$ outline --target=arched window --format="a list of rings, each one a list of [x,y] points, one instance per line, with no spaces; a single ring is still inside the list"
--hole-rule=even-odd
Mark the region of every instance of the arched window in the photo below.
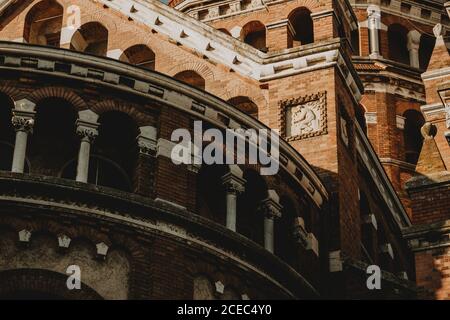
[[[108,30],[101,24],[97,22],[90,22],[81,26],[73,35],[71,40],[70,49],[82,52],[93,54],[99,56],[107,56],[108,38]]]
[[[193,291],[193,300],[215,300],[213,284],[212,283],[206,276],[198,276],[194,278]]]
[[[91,149],[91,153],[89,165],[88,183],[109,187],[129,192],[132,191],[132,177],[135,169],[137,157],[137,149],[136,138],[138,134],[138,129],[136,124],[127,114],[116,111],[108,111],[99,116],[99,133]],[[70,179],[74,179],[76,175],[77,163],[76,157],[63,167],[61,176]]]
[[[12,100],[6,95],[0,93],[0,170],[10,171],[12,166],[12,160],[14,148],[15,137],[15,133],[12,124],[11,119],[12,115],[11,113],[14,105]]]
[[[145,45],[135,45],[125,50],[121,56],[119,60],[147,69],[151,70],[155,70],[155,53],[149,48]]]
[[[420,68],[424,70],[426,70],[428,66],[431,56],[435,46],[436,38],[430,35],[426,34],[422,34],[420,42],[419,51],[419,58]]]
[[[173,77],[176,79],[182,81],[190,85],[198,88],[204,90],[205,88],[205,79],[196,72],[191,70],[187,70],[178,73]]]
[[[251,21],[242,27],[241,34],[241,40],[246,43],[263,52],[267,52],[266,41],[266,26],[259,21]]]
[[[298,216],[296,208],[292,200],[286,197],[281,197],[280,202],[282,206],[282,211],[281,218],[275,221],[275,254],[295,268],[297,263],[297,243],[294,236],[295,232],[295,228],[296,220]]]
[[[25,19],[24,33],[23,37],[27,43],[57,47],[60,47],[60,41],[63,18],[63,7],[57,2],[53,0],[45,0],[34,5],[28,13]]]
[[[228,100],[229,103],[245,113],[252,116],[257,119],[258,117],[258,108],[257,106],[250,98],[242,96],[237,96],[239,97],[235,97]]]
[[[245,192],[238,198],[237,213],[237,231],[252,240],[262,245],[264,242],[264,217],[260,210],[262,200],[266,199],[268,196],[268,189],[265,180],[261,177],[259,173],[253,170],[246,170],[243,176],[246,181],[245,186]]]
[[[389,59],[394,61],[410,65],[409,56],[409,52],[407,48],[407,38],[408,30],[400,24],[393,24],[388,27],[388,37]]]
[[[34,128],[31,136],[30,157],[33,173],[37,173],[50,176],[57,176],[61,167],[68,161],[77,155],[79,146],[79,140],[76,135],[75,124],[77,117],[77,113],[75,107],[65,100],[58,98],[45,98],[38,102],[36,106],[36,112]]]
[[[100,185],[107,186],[127,191],[131,191],[131,183],[136,163],[138,149],[137,148],[136,138],[138,135],[138,128],[135,122],[131,117],[124,113],[116,111],[110,111],[100,115],[99,120],[99,134],[94,144],[93,153],[95,159],[102,160],[97,162],[97,167],[93,166],[89,169],[90,180],[95,178],[98,180],[91,180]]]
[[[223,225],[226,225],[226,195],[224,187],[222,183],[222,177],[227,173],[226,166],[222,165],[203,165],[200,170],[197,177],[198,181],[197,188],[198,192],[197,199],[199,214]]]
[[[303,8],[298,8],[294,10],[288,15],[288,19],[291,24],[293,28],[295,33],[292,37],[293,42],[292,46],[294,47],[302,45],[309,44],[314,42],[314,33],[313,22],[311,16],[311,12],[307,8],[301,7]]]
[[[220,31],[230,36],[233,36],[231,34],[227,29],[223,28],[219,28],[218,31]]]
[[[412,164],[416,164],[422,147],[423,139],[421,133],[421,128],[424,124],[424,119],[422,115],[419,111],[413,110],[407,110],[403,115],[405,118],[404,136],[405,154],[405,160]]]

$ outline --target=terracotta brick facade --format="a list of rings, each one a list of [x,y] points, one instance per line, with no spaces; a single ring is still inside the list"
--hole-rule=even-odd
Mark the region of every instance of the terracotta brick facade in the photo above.
[[[446,129],[445,113],[424,113],[423,105],[439,104],[437,91],[448,86],[448,78],[421,77],[425,70],[392,60],[397,48],[392,45],[390,26],[400,24],[408,31],[432,34],[432,21],[421,20],[421,23],[389,11],[382,11],[379,34],[380,56],[371,55],[367,10],[348,1],[318,0],[269,1],[264,8],[255,0],[244,11],[216,16],[212,8],[204,18],[188,1],[172,1],[169,8],[156,2],[144,5],[132,2],[134,11],[115,2],[83,0],[77,4],[80,9],[80,28],[70,29],[73,0],[57,0],[62,9],[61,33],[44,34],[48,43],[27,43],[33,31],[30,19],[48,19],[43,12],[36,15],[34,7],[39,1],[13,4],[0,14],[0,101],[14,112],[23,98],[36,105],[37,126],[47,105],[67,104],[76,120],[80,111],[89,110],[99,115],[98,136],[91,145],[98,163],[113,163],[122,170],[132,187],[121,189],[111,184],[101,184],[98,170],[95,182],[74,182],[76,165],[72,176],[65,176],[61,166],[76,159],[79,141],[69,134],[75,146],[52,157],[40,154],[40,130],[30,137],[26,159],[30,164],[28,172],[0,174],[0,185],[13,186],[18,193],[9,195],[20,200],[17,204],[20,214],[15,220],[7,215],[6,199],[1,223],[14,233],[0,233],[0,245],[9,245],[16,233],[24,228],[34,234],[41,229],[32,225],[36,220],[47,221],[40,209],[49,207],[57,211],[58,201],[66,205],[60,216],[83,217],[79,229],[83,230],[98,220],[104,243],[114,249],[123,239],[132,239],[124,245],[127,253],[111,259],[119,271],[112,278],[113,286],[124,288],[125,276],[119,271],[128,270],[127,298],[188,299],[201,298],[415,298],[415,282],[428,298],[448,299],[448,243],[441,239],[443,249],[426,249],[422,242],[424,225],[445,224],[450,219],[447,174],[439,172],[439,182],[435,184],[433,168],[449,168],[450,148],[443,134]],[[228,194],[220,179],[229,168],[175,164],[170,160],[171,137],[175,129],[186,128],[193,134],[193,121],[203,120],[208,128],[269,128],[279,130],[283,145],[280,152],[280,171],[274,176],[255,175],[260,166],[240,165],[245,191],[237,192],[237,232],[226,227]],[[267,247],[260,204],[274,190],[284,205],[281,218],[275,220],[275,253]],[[367,265],[379,264],[383,271],[383,290],[375,292],[365,287]],[[426,73],[448,68],[448,51],[437,44]],[[88,277],[93,291],[85,293],[87,299],[97,293],[103,298],[117,298],[99,283],[94,271]],[[432,134],[435,147],[423,140],[422,124],[430,120],[438,130]],[[134,139],[141,128],[155,130],[144,148]],[[26,194],[45,203],[28,217]],[[22,262],[41,267],[35,256],[18,253]],[[64,221],[51,221],[56,238],[64,229]],[[14,147],[14,139],[1,131],[0,141]],[[294,21],[291,14],[302,8],[305,21]],[[48,39],[59,38],[56,48],[34,46],[35,44],[50,44]],[[294,34],[311,22],[313,33]],[[443,166],[429,164],[429,151]],[[152,54],[136,62],[145,52],[136,49],[146,47]],[[105,139],[114,139],[123,149],[115,149]],[[289,252],[281,252],[276,242],[286,244]],[[56,261],[49,272],[61,273]],[[300,118],[305,109],[312,120]],[[89,237],[97,245],[100,235]],[[445,235],[443,226],[432,227]],[[249,106],[256,106],[257,112],[248,112]],[[15,290],[0,291],[0,297]],[[93,250],[85,245],[79,252]],[[132,252],[141,245],[145,250]],[[440,276],[430,266],[434,263]],[[254,26],[264,25],[263,32]],[[76,126],[65,117],[66,124]]]

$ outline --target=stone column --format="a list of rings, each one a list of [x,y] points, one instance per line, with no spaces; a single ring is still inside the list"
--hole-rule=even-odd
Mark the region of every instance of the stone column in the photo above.
[[[236,165],[230,165],[230,171],[222,177],[222,182],[226,189],[226,227],[231,230],[236,232],[236,223],[237,201],[237,197],[239,194],[244,192],[245,188],[244,189],[245,181],[243,178],[243,173],[241,169]]]
[[[28,100],[24,99],[16,102],[15,107],[12,111],[12,123],[15,129],[16,133],[16,137],[13,158],[12,168],[12,172],[20,173],[24,173],[24,168],[26,156],[26,150],[27,146],[28,134],[32,132],[34,121],[35,111],[34,113],[35,104]]]
[[[370,57],[375,58],[380,57],[379,31],[381,28],[381,17],[380,8],[375,5],[371,5],[367,8],[368,18],[369,39],[370,51]]]
[[[413,67],[418,68],[420,67],[419,54],[419,50],[421,35],[417,30],[413,30],[408,33],[407,38],[407,46],[409,53],[410,61],[410,65]]]
[[[99,125],[97,122],[98,118],[97,114],[90,110],[79,111],[79,118],[76,123],[77,128],[76,129],[77,134],[79,135],[81,139],[79,153],[78,157],[77,168],[76,181],[81,182],[88,183],[88,178],[89,169],[90,151],[91,145],[99,133],[97,129]]]
[[[264,216],[264,243],[265,249],[272,253],[274,252],[274,220],[281,217],[281,211],[282,207],[279,203],[279,197],[275,191],[276,190],[268,190],[268,198],[262,201],[262,209]]]

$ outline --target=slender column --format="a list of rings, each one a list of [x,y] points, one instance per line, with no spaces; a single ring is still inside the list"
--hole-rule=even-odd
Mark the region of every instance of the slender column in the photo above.
[[[380,28],[381,30],[381,17],[380,8],[375,5],[371,5],[367,8],[368,18],[369,39],[370,47],[370,56],[375,58],[380,56],[379,33]]]
[[[243,178],[243,174],[239,167],[235,165],[230,165],[230,172],[226,174],[222,177],[222,182],[226,189],[226,227],[232,231],[236,231],[236,222],[237,202],[237,198],[238,194],[243,193],[245,189],[244,187],[245,181]]]
[[[274,220],[281,217],[281,211],[282,207],[279,203],[279,197],[275,191],[275,190],[268,190],[269,197],[262,201],[262,209],[264,216],[264,241],[265,249],[272,253],[274,252]]]
[[[35,104],[30,101],[24,99],[16,102],[15,109],[12,110],[13,117],[12,118],[12,123],[15,129],[16,133],[15,145],[14,150],[12,168],[12,172],[20,173],[24,173],[24,168],[26,156],[26,150],[27,146],[28,134],[31,134],[33,129],[35,112],[34,113]]]
[[[76,181],[81,182],[87,183],[88,181],[89,166],[90,152],[91,145],[99,133],[97,129],[99,124],[97,123],[98,115],[88,109],[83,111],[79,112],[79,118],[76,123],[77,127],[75,132],[81,137],[80,146],[78,157]]]
[[[419,50],[421,35],[417,30],[413,30],[408,33],[407,38],[407,46],[409,53],[410,61],[410,65],[413,67],[418,68],[420,67],[419,54]]]

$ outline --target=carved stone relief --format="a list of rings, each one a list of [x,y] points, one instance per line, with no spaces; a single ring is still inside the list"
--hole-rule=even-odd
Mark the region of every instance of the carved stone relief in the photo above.
[[[287,100],[280,102],[281,120],[281,131],[283,136],[289,141],[302,139],[321,135],[327,133],[326,97],[326,91],[311,95]]]

